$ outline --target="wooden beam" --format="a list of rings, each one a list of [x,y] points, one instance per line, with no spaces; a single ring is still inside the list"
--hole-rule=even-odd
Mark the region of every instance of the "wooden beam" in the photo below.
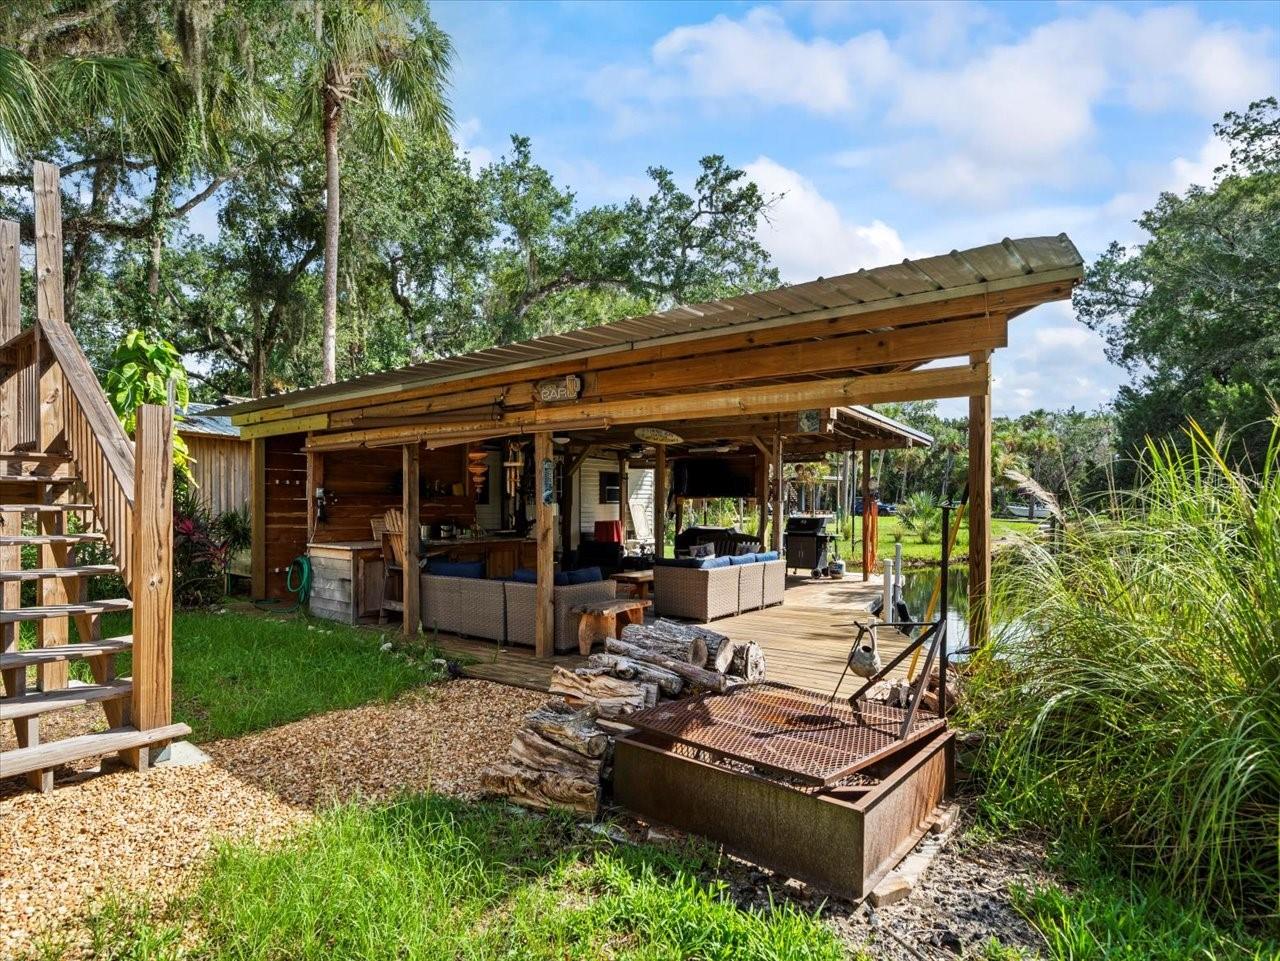
[[[35,264],[38,319],[64,320],[63,273],[63,255],[59,169],[56,165],[38,161],[34,165],[35,242],[36,251]]]
[[[0,220],[0,343],[6,343],[18,334],[20,327],[20,298],[19,225],[14,221]],[[4,371],[0,376],[0,450],[13,451],[18,441],[18,377],[14,374]],[[0,610],[14,610],[21,606],[21,582],[7,580],[0,588]],[[14,723],[19,747],[31,746],[39,740],[38,717]],[[16,698],[26,690],[26,670],[20,669],[3,673],[3,694]],[[0,653],[17,653],[21,626],[16,623],[0,624]],[[13,572],[22,568],[21,546],[0,547],[0,570]],[[21,534],[22,513],[18,512],[0,513],[0,530],[6,537]],[[27,778],[29,785],[41,790],[52,790],[52,770],[31,772]]]
[[[302,417],[296,417],[240,427],[240,436],[242,440],[247,440],[290,433],[324,430],[329,428],[329,418],[327,413]]]
[[[630,523],[629,492],[628,463],[628,455],[623,451],[618,451],[617,458],[619,481],[619,518],[622,530],[622,537],[625,544]]]
[[[536,540],[537,544],[535,630],[535,656],[544,658],[553,656],[554,650],[554,489],[547,489],[554,469],[552,436],[550,432],[539,432],[534,435],[534,456],[536,503]]]
[[[144,405],[138,409],[135,446],[134,525],[132,577],[133,616],[132,721],[139,731],[162,727],[172,724],[171,705],[173,582],[173,512],[172,409],[161,405]]]
[[[981,351],[970,356],[973,366],[988,372],[986,388],[982,393],[970,396],[968,437],[969,443],[969,610],[970,646],[979,647],[987,642],[990,623],[990,595],[991,559],[990,533],[992,498],[991,488],[992,454],[992,417],[989,370],[989,352]]]
[[[861,567],[864,582],[869,581],[872,574],[874,547],[872,540],[872,532],[869,526],[869,509],[871,501],[871,448],[864,448],[862,452],[860,477],[862,509],[861,520]]]
[[[418,634],[421,622],[420,587],[421,570],[419,564],[421,539],[420,476],[420,449],[416,442],[402,446],[402,508],[404,517],[403,548],[404,561],[403,572],[403,633],[412,638]]]
[[[986,372],[968,364],[889,374],[863,375],[848,379],[831,379],[703,392],[682,391],[669,396],[580,403],[566,407],[544,408],[508,412],[497,422],[472,425],[429,425],[342,432],[311,440],[309,449],[338,449],[357,446],[383,446],[419,440],[434,441],[451,436],[462,440],[540,431],[569,431],[582,428],[583,422],[609,425],[642,424],[669,420],[745,416],[802,410],[817,407],[968,396],[983,389]]]
[[[783,537],[785,498],[785,481],[783,459],[783,438],[781,434],[774,434],[772,456],[774,480],[774,489],[771,536],[771,549],[780,552],[784,549]]]
[[[266,439],[259,438],[250,442],[250,463],[251,485],[250,497],[251,513],[251,589],[254,599],[264,599],[267,594],[266,526]]]
[[[0,219],[0,344],[7,343],[20,333],[20,298],[21,278],[19,254],[19,223]],[[19,381],[16,372],[0,371],[0,450],[13,451],[18,443],[18,399]]]
[[[583,396],[601,398],[639,392],[651,392],[804,374],[812,377],[825,373],[966,355],[975,349],[1007,346],[1007,320],[1002,316],[986,316],[901,329],[830,338],[817,343],[809,342],[753,348],[689,359],[677,364],[642,364],[599,373],[593,391]]]
[[[655,446],[654,479],[653,487],[654,493],[654,539],[655,557],[660,558],[664,556],[666,525],[667,473],[667,461],[665,445],[659,444]]]

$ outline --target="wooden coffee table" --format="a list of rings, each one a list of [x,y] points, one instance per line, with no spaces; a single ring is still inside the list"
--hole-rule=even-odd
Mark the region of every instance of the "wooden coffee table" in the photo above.
[[[651,593],[654,579],[654,570],[648,570],[622,572],[612,575],[613,579],[622,585],[626,585],[632,588],[635,597],[641,600],[648,599]]]
[[[643,623],[645,609],[651,606],[652,601],[626,598],[609,601],[595,602],[575,606],[570,610],[579,616],[578,635],[580,654],[584,656],[590,655],[593,644],[611,638],[620,638],[624,627],[632,623]]]

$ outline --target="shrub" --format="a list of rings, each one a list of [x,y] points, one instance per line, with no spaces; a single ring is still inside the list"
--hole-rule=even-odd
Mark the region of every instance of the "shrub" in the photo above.
[[[181,607],[200,607],[214,603],[223,596],[225,585],[225,571],[231,554],[227,542],[216,533],[212,516],[192,484],[177,479],[174,496],[174,602]]]
[[[1021,539],[1007,556],[997,600],[1020,613],[1012,628],[977,657],[970,693],[970,720],[991,734],[979,763],[988,780],[987,813],[1067,828],[1081,838],[1095,837],[1117,857],[1200,907],[1274,927],[1280,902],[1280,558],[1280,430],[1261,477],[1248,477],[1224,462],[1218,445],[1192,424],[1189,451],[1152,445],[1143,461],[1139,489],[1109,494],[1109,514],[1067,523],[1058,545]]]
[[[941,536],[942,511],[929,494],[918,492],[909,496],[899,508],[897,515],[901,529],[916,536],[921,544],[931,544]]]

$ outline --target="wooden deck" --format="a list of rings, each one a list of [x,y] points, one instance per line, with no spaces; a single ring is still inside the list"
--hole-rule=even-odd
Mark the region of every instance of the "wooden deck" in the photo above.
[[[768,679],[829,694],[839,678],[853,640],[856,621],[866,616],[867,607],[880,591],[879,580],[865,584],[856,576],[837,581],[790,578],[783,605],[711,622],[709,627],[739,640],[754,640],[765,649]],[[553,664],[572,669],[585,661],[578,655],[562,655],[547,659],[534,658],[532,648],[498,648],[494,643],[441,635],[438,646],[448,655],[459,655],[468,661],[461,670],[467,676],[535,690],[547,690]],[[880,632],[881,658],[887,662],[906,642],[898,632]],[[841,690],[851,694],[858,679],[848,677]],[[901,669],[893,676],[906,676]]]

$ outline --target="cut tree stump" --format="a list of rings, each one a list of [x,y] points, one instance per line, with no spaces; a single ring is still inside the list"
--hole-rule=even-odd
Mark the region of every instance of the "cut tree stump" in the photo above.
[[[705,668],[724,674],[729,672],[738,643],[723,635],[708,631],[707,633],[715,636],[706,638],[706,644],[708,653]]]
[[[749,681],[765,681],[766,669],[766,663],[763,649],[755,642],[746,642],[738,645],[733,655],[729,673]]]

